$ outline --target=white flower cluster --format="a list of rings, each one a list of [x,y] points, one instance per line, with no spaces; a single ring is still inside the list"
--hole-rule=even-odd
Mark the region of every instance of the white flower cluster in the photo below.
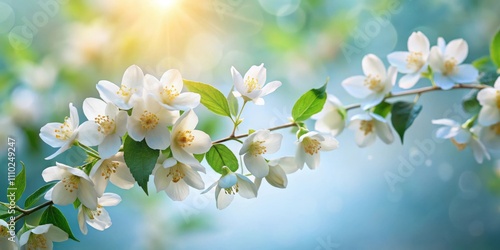
[[[86,98],[83,103],[83,112],[88,120],[80,124],[78,110],[70,103],[70,115],[61,123],[49,123],[41,128],[40,136],[45,143],[59,150],[45,159],[52,159],[73,146],[79,146],[87,152],[89,157],[85,165],[74,167],[57,162],[55,166],[46,168],[41,174],[46,182],[58,181],[45,195],[45,199],[50,200],[57,205],[68,205],[73,203],[78,205],[78,220],[82,233],[87,234],[87,224],[98,230],[104,230],[111,226],[111,219],[104,207],[117,205],[122,201],[119,195],[105,192],[109,180],[121,189],[131,189],[136,181],[125,161],[123,144],[125,135],[138,142],[146,141],[147,147],[159,151],[155,167],[152,172],[157,192],[164,191],[172,200],[181,201],[189,195],[189,187],[201,190],[206,186],[199,172],[206,172],[205,168],[194,155],[207,153],[214,144],[208,134],[196,129],[198,118],[193,109],[200,104],[201,96],[197,93],[183,92],[183,78],[177,70],[167,70],[159,80],[153,76],[146,74],[137,66],[133,65],[124,72],[120,87],[108,81],[101,81],[96,85],[101,98]],[[263,129],[250,133],[238,152],[249,174],[234,173],[229,167],[223,166],[220,179],[203,192],[207,192],[215,187],[216,208],[222,209],[228,206],[237,193],[246,198],[255,198],[264,178],[272,186],[282,188],[287,186],[287,175],[303,168],[304,164],[313,170],[319,166],[320,152],[338,148],[338,143],[333,137],[315,132],[303,131],[297,135],[297,151],[295,156],[289,156],[267,160],[267,156],[280,150],[283,135]],[[265,103],[263,97],[273,92],[282,85],[280,81],[274,81],[266,84],[266,68],[262,65],[250,67],[244,78],[233,66],[231,70],[235,90],[232,94],[236,97],[242,97],[244,103],[251,101],[259,106]],[[32,236],[60,229],[46,224],[44,230],[36,228],[31,230]],[[25,239],[24,233],[21,242],[29,245],[31,241]],[[44,241],[57,240],[62,237],[51,238],[47,236]],[[254,176],[253,181],[247,176]],[[234,124],[236,129],[240,122]]]
[[[462,64],[468,55],[468,43],[462,39],[451,40],[447,45],[442,37],[438,38],[437,45],[431,48],[427,37],[422,32],[413,32],[408,40],[408,51],[391,53],[386,57],[391,65],[387,71],[382,61],[376,56],[372,54],[366,55],[362,61],[364,76],[354,76],[343,80],[342,85],[348,93],[357,98],[363,99],[360,106],[366,113],[354,115],[350,120],[348,127],[356,131],[355,139],[358,146],[363,147],[371,145],[377,137],[387,144],[392,143],[394,138],[391,128],[385,117],[374,113],[375,107],[381,103],[385,98],[390,97],[392,89],[397,79],[397,72],[404,74],[399,81],[399,87],[403,89],[412,88],[423,77],[429,78],[434,85],[444,90],[449,90],[457,84],[477,83],[478,71],[470,64]],[[477,163],[482,163],[484,158],[490,159],[489,151],[496,152],[500,150],[500,77],[496,82],[494,88],[488,87],[478,92],[477,99],[482,107],[480,113],[463,124],[449,119],[432,120],[432,124],[443,125],[437,132],[437,138],[450,139],[461,150],[470,145]],[[316,121],[315,130],[335,136],[342,132],[345,126],[347,118],[345,108],[335,96],[329,95],[326,103],[322,111],[313,117]]]

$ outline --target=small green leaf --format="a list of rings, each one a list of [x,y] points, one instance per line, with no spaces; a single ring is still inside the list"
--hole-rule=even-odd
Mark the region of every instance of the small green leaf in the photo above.
[[[194,157],[200,162],[202,162],[205,156],[205,154],[194,154]]]
[[[73,203],[74,208],[77,209],[80,207],[81,203],[79,199],[77,198]]]
[[[490,55],[491,59],[494,63],[496,65],[497,69],[500,68],[500,29],[494,36],[490,46]]]
[[[392,104],[389,103],[384,101],[384,102],[381,103],[374,107],[373,113],[377,114],[385,118],[391,112]]]
[[[126,164],[130,170],[134,178],[148,196],[148,185],[149,178],[156,164],[160,151],[149,148],[145,140],[138,142],[129,137],[128,136],[124,143],[124,157]]]
[[[495,82],[500,75],[495,71],[488,71],[480,74],[479,81],[482,85],[483,84],[491,86],[494,86]]]
[[[477,70],[481,72],[496,71],[496,67],[489,56],[485,56],[483,57],[482,57],[473,61],[472,64]]]
[[[231,117],[231,113],[228,102],[226,98],[219,90],[212,86],[208,84],[186,80],[184,80],[184,84],[189,91],[200,94],[201,98],[201,103],[211,111],[216,114],[224,116]]]
[[[239,166],[238,161],[236,157],[232,151],[226,146],[222,144],[217,144],[212,146],[206,154],[206,159],[209,165],[218,173],[223,174],[222,167],[227,166],[231,171],[235,172]]]
[[[14,213],[10,213],[9,209],[3,205],[0,205],[0,219],[4,219],[5,221],[9,221],[5,218],[8,218],[12,216],[15,216]]]
[[[326,90],[327,82],[321,88],[317,89],[312,89],[308,91],[299,98],[294,105],[292,109],[292,116],[295,122],[304,121],[308,119],[313,115],[321,111],[325,103],[327,98]]]
[[[422,105],[419,105],[412,102],[407,102],[399,101],[392,104],[392,113],[391,120],[394,128],[400,137],[402,143],[403,143],[405,131],[411,126],[415,119],[422,109]]]
[[[41,216],[39,224],[41,225],[48,224],[53,224],[53,225],[58,227],[62,230],[68,234],[69,238],[70,238],[78,242],[80,241],[74,236],[68,223],[67,220],[61,211],[57,208],[52,205],[45,210]]]
[[[36,190],[36,191],[26,198],[24,206],[26,207],[24,208],[28,208],[35,204],[38,200],[44,196],[46,192],[56,184],[56,182],[52,182],[45,185]]]
[[[25,166],[23,162],[21,162],[22,168],[18,175],[16,176],[14,181],[15,195],[15,201],[17,202],[21,197],[25,190],[26,186],[26,177]]]
[[[227,101],[229,106],[230,112],[232,115],[236,117],[238,113],[239,106],[237,98],[233,95],[234,86],[228,94],[227,97]]]
[[[479,112],[481,107],[479,102],[477,99],[478,90],[473,90],[463,97],[462,104],[464,110],[469,113],[472,114],[476,114]]]

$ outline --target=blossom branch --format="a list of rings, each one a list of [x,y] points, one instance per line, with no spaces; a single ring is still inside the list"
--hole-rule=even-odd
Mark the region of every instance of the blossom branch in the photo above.
[[[250,134],[246,133],[248,134],[232,135],[215,141],[214,140],[212,144],[217,144],[232,140],[248,137]],[[293,122],[289,122],[291,123],[288,123],[274,127],[267,129],[270,131],[278,130],[291,127],[297,126],[297,123]]]
[[[446,91],[437,86],[431,86],[427,87],[422,88],[399,92],[394,94],[390,93],[384,100],[386,100],[392,98],[405,96],[414,95],[420,95],[427,92],[440,91]],[[479,89],[477,90],[483,89],[490,86],[483,84],[476,84],[472,85],[462,84],[458,84],[454,86],[450,89]],[[360,108],[361,104],[353,104],[351,105],[344,106],[346,111],[353,109]]]
[[[43,208],[48,206],[53,205],[53,201],[48,201],[35,207],[27,210],[17,210],[21,212],[21,214],[15,217],[14,221],[16,222],[20,220],[20,219],[33,213]]]

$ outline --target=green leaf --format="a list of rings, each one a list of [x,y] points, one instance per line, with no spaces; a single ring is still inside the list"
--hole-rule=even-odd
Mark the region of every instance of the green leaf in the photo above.
[[[472,64],[477,70],[481,72],[496,71],[496,67],[489,56],[485,56],[483,57],[482,57],[473,61]]]
[[[126,164],[130,170],[134,178],[148,196],[148,185],[149,178],[154,168],[156,163],[159,156],[160,151],[149,148],[145,140],[138,142],[129,137],[128,136],[124,143],[124,157]]]
[[[500,68],[500,29],[494,36],[490,46],[490,56],[492,61],[493,61],[497,68]]]
[[[201,98],[201,103],[211,111],[216,114],[224,116],[231,117],[231,113],[228,102],[226,98],[219,90],[212,86],[208,84],[186,80],[184,80],[184,84],[189,91],[200,94]]]
[[[0,205],[0,219],[3,219],[8,222],[8,219],[6,219],[12,216],[15,216],[14,213],[9,213],[9,209],[3,205]]]
[[[373,113],[377,114],[385,118],[391,112],[392,104],[389,103],[384,101],[384,102],[381,103],[374,107]]]
[[[73,203],[74,208],[77,209],[80,207],[81,203],[81,201],[77,198]]]
[[[218,173],[223,174],[222,170],[223,166],[227,166],[231,171],[235,172],[239,166],[238,161],[236,157],[232,151],[226,146],[222,144],[217,144],[212,146],[206,154],[206,159],[209,165]]]
[[[477,99],[478,90],[473,90],[463,97],[462,104],[464,110],[469,113],[472,114],[476,114],[480,111],[481,107],[479,102]]]
[[[422,109],[422,105],[418,105],[412,102],[397,101],[392,106],[392,114],[391,119],[393,126],[400,137],[402,143],[403,143],[405,131],[411,126],[415,119]]]
[[[227,97],[227,101],[229,106],[230,112],[232,115],[236,117],[238,113],[239,106],[237,98],[233,95],[234,86],[228,94]]]
[[[23,162],[21,162],[22,168],[18,175],[16,176],[14,181],[15,195],[15,201],[17,202],[21,197],[25,190],[26,186],[26,175],[25,166]]]
[[[493,87],[497,78],[500,76],[496,71],[488,71],[480,74],[479,81],[480,83],[491,86]]]
[[[205,156],[205,154],[194,154],[194,156],[199,162],[203,161],[203,160]]]
[[[80,241],[74,236],[68,223],[67,220],[61,211],[57,208],[52,205],[45,210],[41,216],[39,224],[41,225],[46,224],[53,224],[53,225],[58,227],[62,230],[68,234],[69,238],[70,238],[78,242]]]
[[[304,121],[308,119],[313,115],[321,111],[325,103],[327,98],[326,90],[327,82],[321,88],[317,89],[312,89],[308,91],[299,98],[294,105],[292,111],[292,116],[295,122]]]
[[[44,196],[46,192],[56,184],[56,182],[52,182],[54,183],[49,183],[41,187],[29,196],[26,198],[24,206],[26,207],[24,208],[28,208],[35,204],[38,200]]]

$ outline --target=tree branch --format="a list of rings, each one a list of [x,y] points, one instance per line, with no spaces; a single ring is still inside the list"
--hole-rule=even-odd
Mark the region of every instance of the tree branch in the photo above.
[[[19,215],[15,217],[14,221],[16,222],[22,218],[31,214],[45,207],[49,206],[53,204],[53,201],[48,201],[40,205],[30,209],[22,211],[23,212]]]
[[[229,136],[225,138],[220,139],[212,142],[212,144],[217,144],[225,142],[230,140],[234,140],[242,138],[247,137],[250,135],[248,134],[241,134],[239,135],[235,135]],[[292,127],[297,125],[297,123],[293,122],[285,124],[270,128],[268,130],[272,131],[281,129],[286,128]]]

